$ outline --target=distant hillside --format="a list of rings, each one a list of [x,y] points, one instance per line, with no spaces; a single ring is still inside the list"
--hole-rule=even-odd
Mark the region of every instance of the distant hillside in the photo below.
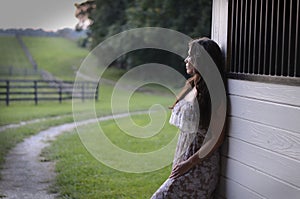
[[[5,73],[2,71],[6,70],[6,68],[11,66],[17,68],[23,68],[32,69],[32,66],[25,55],[24,52],[21,47],[16,38],[17,37],[9,36],[3,36],[1,37],[0,38],[0,72],[1,74]]]
[[[72,29],[68,28],[61,29],[57,31],[46,31],[42,29],[33,29],[30,28],[26,29],[0,29],[0,36],[4,36],[4,35],[8,36],[12,36],[17,34],[23,36],[28,36],[47,37],[62,37],[74,40],[86,37],[86,31],[82,31],[78,32]]]
[[[69,39],[64,38],[60,37],[44,37],[22,36],[21,38],[27,47],[38,67],[38,70],[44,70],[49,72],[59,79],[68,80],[73,80],[75,76],[77,71],[85,57],[88,55],[89,51],[88,49],[80,48],[76,42]],[[18,75],[22,74],[25,69],[28,69],[28,71],[33,68],[30,64],[25,54],[17,40],[15,36],[11,35],[12,36],[0,36],[0,78],[8,74]]]
[[[23,36],[22,38],[28,49],[29,50],[38,66],[38,68],[49,72],[59,79],[68,80],[73,80],[76,74],[76,72],[80,66],[83,59],[87,56],[89,52],[87,49],[81,48],[77,45],[77,43],[71,40],[60,37],[33,37]]]

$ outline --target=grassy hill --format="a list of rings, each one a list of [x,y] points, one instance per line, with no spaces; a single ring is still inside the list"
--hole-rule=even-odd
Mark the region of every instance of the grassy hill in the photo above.
[[[78,47],[76,43],[73,41],[68,40],[64,38],[54,37],[23,37],[23,40],[38,65],[39,69],[45,70],[51,73],[55,76],[61,79],[68,80],[74,79],[75,75],[75,71],[79,68],[82,61],[88,55],[89,51],[85,49]]]
[[[53,142],[51,147],[44,150],[43,152],[47,160],[52,160],[56,162],[56,167],[57,177],[54,185],[51,191],[57,191],[61,198],[148,198],[169,175],[171,168],[170,166],[154,172],[150,173],[133,174],[121,172],[101,164],[92,157],[81,142],[75,130],[57,138],[57,141]],[[37,133],[44,129],[64,123],[72,122],[72,101],[64,101],[63,103],[53,102],[46,102],[40,103],[36,107],[33,102],[22,102],[14,103],[7,107],[3,104],[0,104],[0,126],[22,122],[24,125],[17,128],[8,128],[0,133],[0,170],[4,161],[4,157],[10,149],[27,137]],[[88,50],[79,48],[76,43],[62,38],[36,37],[24,37],[22,38],[38,65],[39,69],[47,70],[55,76],[61,79],[68,80],[73,79],[76,71],[85,57],[89,53]],[[130,111],[139,110],[148,110],[153,104],[160,104],[164,107],[167,107],[173,103],[175,97],[170,95],[160,95],[156,93],[138,92],[134,93],[128,101],[122,92],[128,92],[125,90],[114,90],[113,86],[103,84],[99,86],[100,100],[93,103],[93,101],[78,102],[76,110],[80,112],[85,117],[84,113],[92,107],[95,107],[95,112],[98,117],[111,114],[111,100],[113,92],[121,92],[119,101],[129,103]],[[104,127],[113,143],[127,150],[137,152],[149,151],[161,147],[171,139],[173,138],[176,132],[175,128],[166,123],[163,131],[164,132],[149,140],[136,139],[123,133],[114,120],[110,120],[100,124]],[[22,50],[14,37],[0,37],[0,58],[1,64],[23,64],[19,67],[24,67],[31,68],[29,63]],[[112,68],[106,73],[105,77],[113,80],[116,80],[125,72],[117,69]],[[140,115],[133,118],[133,120],[136,124],[145,125],[151,120],[147,115]],[[126,106],[120,103],[115,105],[118,112],[127,112]],[[98,123],[93,126],[85,126],[87,132],[92,132],[98,127]],[[25,123],[21,121],[45,118],[36,123]],[[53,116],[62,116],[58,120]],[[132,124],[124,120],[124,124]],[[7,50],[6,54],[1,52]],[[152,88],[161,89],[156,86]],[[14,58],[19,56],[23,58]]]
[[[49,72],[56,77],[63,80],[74,80],[75,74],[82,62],[88,54],[89,50],[79,47],[76,42],[64,38],[56,37],[36,37],[24,36],[22,39],[26,45],[37,64],[38,68]],[[13,36],[0,36],[0,78],[14,78],[29,79],[28,75],[22,77],[20,74],[23,74],[25,67],[28,71],[32,70],[32,67],[16,38]],[[115,68],[111,68],[102,75],[107,79],[118,80],[123,75],[125,71]],[[9,68],[13,65],[13,76],[9,76]],[[37,76],[32,76],[29,78],[40,78]]]
[[[16,38],[12,36],[3,36],[1,37],[0,38],[0,65],[1,67],[6,66],[12,66],[26,68],[32,68],[32,67],[29,62],[24,53]]]
[[[27,69],[32,69],[32,67],[29,62],[23,51],[16,38],[12,36],[3,36],[1,37],[0,38],[0,74],[7,73],[8,73],[9,67]]]
[[[74,79],[75,75],[75,71],[79,68],[81,63],[84,58],[88,55],[89,51],[86,49],[81,48],[77,46],[76,42],[64,38],[54,37],[22,37],[22,39],[28,48],[34,59],[38,65],[38,69],[42,69],[47,71],[51,73],[55,76],[61,79],[68,80]],[[31,65],[22,49],[17,40],[14,36],[0,36],[0,74],[2,78],[6,78],[10,67],[13,66],[13,75],[16,76],[16,71],[23,71],[25,67],[28,71],[32,69]],[[20,75],[20,72],[17,74]]]

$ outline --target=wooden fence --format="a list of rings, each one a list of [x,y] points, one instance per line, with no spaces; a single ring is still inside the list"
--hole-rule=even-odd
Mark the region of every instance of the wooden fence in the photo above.
[[[7,106],[13,101],[33,101],[37,105],[39,101],[57,101],[60,103],[64,100],[77,99],[81,99],[83,102],[87,99],[93,99],[98,100],[98,88],[99,84],[95,82],[90,82],[86,81],[76,82],[77,86],[75,90],[73,88],[74,82],[70,81],[57,81],[35,80],[0,80],[0,101],[5,101]]]

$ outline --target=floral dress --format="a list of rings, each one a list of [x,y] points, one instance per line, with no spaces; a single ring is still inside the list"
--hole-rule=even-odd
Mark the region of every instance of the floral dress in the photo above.
[[[189,199],[187,198],[196,199],[208,199],[213,198],[213,194],[218,182],[219,162],[219,153],[217,149],[214,153],[195,166],[186,173],[175,179],[168,178],[153,195],[150,199]],[[207,130],[200,127],[198,127],[200,117],[197,100],[195,99],[191,101],[182,98],[174,107],[170,119],[170,124],[174,125],[180,129],[180,132],[173,162],[173,167],[177,164],[188,159],[191,156],[199,150],[204,140]]]

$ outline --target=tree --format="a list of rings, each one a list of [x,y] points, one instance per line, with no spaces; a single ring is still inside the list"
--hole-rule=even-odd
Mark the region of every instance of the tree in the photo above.
[[[108,37],[118,33],[132,28],[145,27],[161,27],[176,30],[185,34],[193,38],[206,36],[210,38],[211,14],[211,0],[187,0],[183,1],[169,0],[100,0],[95,0],[93,10],[87,10],[88,18],[94,22],[90,25],[91,35],[93,42],[92,47],[94,47]],[[169,53],[158,50],[148,49],[130,53],[117,60],[114,64],[119,67],[127,68],[144,63],[147,61],[155,60],[159,63],[178,66],[182,61]],[[129,59],[131,64],[128,65]]]
[[[76,8],[75,15],[75,17],[79,19],[79,21],[76,26],[75,28],[77,31],[81,31],[82,29],[86,29],[91,23],[92,22],[89,18],[89,17],[91,13],[96,7],[96,2],[93,0],[89,0],[87,1],[79,4],[77,3],[74,4]]]
[[[125,13],[127,6],[128,6],[130,5],[130,1],[124,0],[113,0],[115,1],[107,0],[96,0],[96,7],[95,11],[91,13],[90,17],[93,22],[93,23],[90,27],[92,33],[93,43],[93,47],[104,40],[106,38],[113,35],[125,30],[126,30],[126,13]]]
[[[206,36],[209,37],[210,35],[211,13],[211,0],[197,0],[199,1],[191,0],[180,1],[172,0],[141,0],[135,2],[132,6],[127,9],[127,20],[128,27],[132,28],[136,27],[155,26],[173,29],[179,31],[192,37]]]

